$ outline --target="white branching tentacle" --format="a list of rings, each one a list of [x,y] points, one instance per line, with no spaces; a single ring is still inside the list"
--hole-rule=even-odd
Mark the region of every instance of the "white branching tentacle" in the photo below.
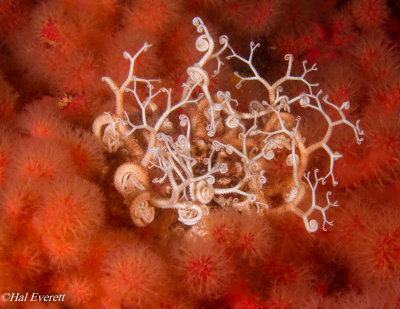
[[[135,62],[151,45],[146,43],[132,56],[127,51],[122,55],[130,61],[126,80],[118,87],[110,77],[103,78],[115,95],[115,113],[103,113],[93,122],[93,132],[110,153],[122,149],[130,160],[117,168],[114,177],[114,185],[124,198],[129,208],[132,221],[139,226],[150,224],[155,219],[155,209],[175,209],[178,213],[178,220],[187,225],[194,225],[213,209],[219,207],[232,207],[242,211],[266,214],[290,211],[299,216],[309,232],[315,232],[319,225],[313,214],[321,214],[323,230],[333,223],[327,219],[326,213],[331,206],[335,207],[339,204],[330,200],[331,192],[326,193],[325,207],[316,200],[321,187],[329,177],[333,185],[337,184],[334,174],[334,162],[343,156],[333,149],[329,142],[337,127],[342,125],[353,130],[357,144],[362,142],[364,133],[360,128],[358,120],[354,123],[348,120],[344,111],[349,108],[350,102],[345,102],[339,107],[329,101],[318,88],[318,84],[309,82],[307,75],[318,69],[315,64],[309,66],[305,60],[302,64],[303,70],[297,76],[293,71],[294,57],[286,54],[287,65],[285,75],[274,81],[266,80],[253,64],[259,44],[251,42],[248,58],[238,55],[229,43],[227,36],[220,36],[216,43],[201,19],[197,17],[192,20],[199,35],[194,45],[202,55],[198,61],[187,68],[187,78],[177,101],[169,88],[155,86],[160,80],[142,78],[135,73]],[[240,105],[226,89],[211,93],[210,76],[218,75],[225,60],[239,62],[248,67],[246,71],[233,73],[239,79],[235,87],[240,88],[243,83],[257,82],[265,91],[266,96],[250,102],[247,111],[238,110]],[[310,110],[320,115],[324,125],[317,129],[325,128],[319,140],[309,144],[301,131],[305,110]],[[311,156],[318,150],[324,151],[329,158],[321,168],[327,170],[326,175],[318,176],[318,169],[314,169],[314,181],[310,178],[309,164]],[[268,173],[276,163],[290,171],[280,178]],[[301,86],[303,92],[293,96],[286,90],[293,83]],[[124,108],[125,95],[130,97],[136,108]],[[305,197],[310,197],[311,204],[307,209],[303,204]]]

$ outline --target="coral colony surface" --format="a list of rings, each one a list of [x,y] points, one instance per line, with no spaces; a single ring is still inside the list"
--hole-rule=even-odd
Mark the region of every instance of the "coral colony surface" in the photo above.
[[[51,308],[195,309],[200,308],[251,309],[333,309],[346,308],[383,309],[400,308],[400,3],[394,0],[73,0],[0,0],[0,308]]]

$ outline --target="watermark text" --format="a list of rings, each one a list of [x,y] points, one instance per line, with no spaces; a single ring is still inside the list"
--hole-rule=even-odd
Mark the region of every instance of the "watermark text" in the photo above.
[[[43,294],[34,292],[18,293],[12,292],[14,293],[3,293],[1,296],[1,301],[6,302],[59,302],[63,302],[65,298],[65,294]]]

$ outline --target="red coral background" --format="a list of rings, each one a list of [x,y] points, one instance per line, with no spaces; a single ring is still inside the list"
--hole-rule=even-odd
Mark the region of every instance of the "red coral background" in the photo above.
[[[30,0],[0,0],[0,293],[37,293],[51,295],[66,294],[63,302],[0,301],[0,308],[221,308],[244,309],[279,308],[400,308],[400,52],[400,6],[397,0],[212,0]],[[290,214],[264,218],[227,211],[218,212],[203,221],[210,237],[188,239],[183,228],[167,229],[164,218],[175,214],[167,211],[146,228],[136,228],[129,218],[129,212],[121,197],[112,185],[112,173],[121,162],[118,155],[108,155],[91,133],[91,124],[97,115],[113,109],[113,93],[100,80],[102,76],[109,76],[119,83],[125,78],[128,62],[121,56],[124,50],[134,54],[146,41],[152,44],[151,49],[139,58],[135,68],[137,76],[159,78],[178,95],[188,67],[202,57],[194,47],[196,32],[190,19],[200,15],[214,37],[226,33],[238,54],[247,55],[249,40],[261,42],[253,63],[267,80],[274,80],[285,71],[283,55],[293,53],[296,63],[306,60],[318,63],[319,70],[311,78],[319,82],[335,104],[352,101],[346,116],[352,121],[361,119],[361,127],[365,132],[365,140],[360,147],[346,130],[338,131],[331,140],[332,148],[343,154],[333,170],[340,184],[331,190],[341,206],[327,211],[335,225],[312,234],[307,233],[300,218]],[[251,93],[235,90],[230,64],[226,63],[220,75],[211,82],[211,90],[230,90],[243,107],[259,93],[257,88]],[[309,126],[309,134],[317,129]]]

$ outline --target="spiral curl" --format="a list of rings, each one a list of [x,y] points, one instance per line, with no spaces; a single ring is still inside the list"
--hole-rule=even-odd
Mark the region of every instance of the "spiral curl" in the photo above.
[[[227,127],[232,129],[238,127],[239,123],[240,125],[240,120],[236,117],[234,116],[236,115],[231,115],[226,119],[225,123]]]
[[[208,86],[210,81],[208,75],[208,73],[203,69],[197,66],[191,66],[187,69],[187,73],[189,77],[192,82],[200,85],[201,86]]]
[[[148,191],[140,191],[135,197],[132,201],[130,207],[130,213],[132,221],[139,227],[143,227],[149,224],[154,220],[155,216],[155,208],[150,206],[151,193]]]
[[[200,221],[202,217],[202,210],[199,206],[193,205],[191,205],[190,208],[182,208],[178,210],[179,217],[178,220],[179,221],[187,225],[193,225]]]
[[[314,232],[318,230],[318,222],[314,219],[313,219],[309,221],[308,222],[307,218],[303,218],[305,226],[308,232]]]
[[[126,196],[137,190],[144,190],[149,188],[151,184],[148,174],[146,169],[140,165],[131,162],[127,162],[118,167],[115,173],[114,178],[114,185],[117,190],[124,196]]]
[[[210,44],[209,40],[207,36],[203,34],[204,35],[199,36],[196,41],[195,45],[196,49],[200,52],[205,52],[210,48]]]
[[[206,181],[202,180],[197,183],[195,189],[195,199],[202,204],[207,204],[211,202],[214,196],[214,190],[213,186]]]

